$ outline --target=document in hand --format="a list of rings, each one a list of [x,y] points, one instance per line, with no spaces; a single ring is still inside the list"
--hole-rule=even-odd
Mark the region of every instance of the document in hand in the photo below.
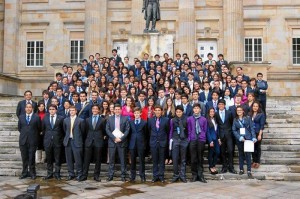
[[[116,138],[120,138],[124,135],[119,129],[115,129],[112,133]]]
[[[244,145],[244,152],[254,152],[254,142],[251,140],[245,140]]]
[[[169,149],[171,152],[172,149],[173,139],[170,139],[169,144]]]

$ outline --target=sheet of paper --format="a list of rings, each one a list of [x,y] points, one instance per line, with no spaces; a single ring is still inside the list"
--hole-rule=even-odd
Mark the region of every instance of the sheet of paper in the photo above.
[[[169,150],[172,150],[172,147],[173,139],[170,139],[169,144]]]
[[[119,129],[115,129],[112,133],[116,138],[120,138],[124,135]]]
[[[251,140],[245,140],[244,145],[244,152],[254,152],[254,142]]]
[[[245,135],[245,128],[240,128],[240,135]]]

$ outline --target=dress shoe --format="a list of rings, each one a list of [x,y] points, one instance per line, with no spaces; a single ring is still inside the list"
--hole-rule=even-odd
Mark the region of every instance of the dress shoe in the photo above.
[[[70,181],[74,179],[76,177],[72,176],[68,176],[66,180],[66,181]]]
[[[146,178],[144,177],[141,178],[141,183],[145,183],[146,182]]]
[[[53,175],[48,175],[44,177],[43,180],[46,180],[54,178],[53,177]]]
[[[187,182],[186,178],[182,177],[180,177],[181,182],[186,183],[187,183]]]
[[[190,181],[191,182],[196,182],[197,180],[197,176],[193,176]]]
[[[113,177],[109,177],[105,180],[108,182],[113,180]]]
[[[236,172],[235,169],[230,169],[229,172],[233,174],[237,174],[237,170]]]
[[[77,177],[78,182],[86,181],[87,179],[87,177],[83,176],[79,176],[81,177]]]
[[[239,175],[243,175],[244,173],[243,169],[242,171],[241,169],[239,172]]]
[[[122,177],[121,180],[122,182],[126,182],[127,181],[125,177]]]
[[[95,181],[100,182],[101,182],[101,180],[99,176],[95,176],[94,179]]]
[[[61,180],[61,177],[59,176],[55,176],[55,179],[59,181]]]
[[[34,180],[36,179],[36,175],[34,174],[35,175],[31,175],[31,179]]]
[[[136,182],[135,181],[135,178],[130,178],[129,182],[132,183]]]
[[[156,176],[156,178],[153,178],[151,182],[154,183],[158,181],[159,180]]]
[[[205,183],[207,183],[206,178],[205,180],[204,176],[200,176],[202,177],[199,177],[199,181]]]
[[[254,178],[251,172],[249,170],[247,173],[249,179],[254,179]]]
[[[226,168],[222,168],[221,173],[227,173],[227,169]]]
[[[20,179],[24,179],[28,177],[28,175],[22,175],[18,178]]]
[[[171,183],[174,183],[178,181],[179,179],[179,177],[173,177],[171,181]]]
[[[165,179],[161,177],[161,178],[158,179],[163,183],[165,183]]]
[[[255,168],[257,168],[257,170],[260,166],[260,164],[258,163],[256,163]]]

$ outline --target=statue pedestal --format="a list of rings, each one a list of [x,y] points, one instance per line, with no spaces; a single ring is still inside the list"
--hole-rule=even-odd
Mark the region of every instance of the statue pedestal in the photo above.
[[[150,33],[141,35],[130,35],[128,41],[128,55],[131,61],[135,58],[143,58],[143,54],[147,52],[150,56],[150,60],[155,60],[152,58],[156,55],[154,54],[159,54],[161,57],[164,53],[168,53],[170,57],[173,57],[174,52],[173,51],[173,46],[174,42],[173,39],[173,35],[163,34],[152,32],[154,33]]]

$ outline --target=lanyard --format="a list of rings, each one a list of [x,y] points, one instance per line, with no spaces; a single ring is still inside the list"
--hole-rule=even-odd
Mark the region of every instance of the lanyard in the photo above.
[[[244,128],[244,119],[240,120],[239,118],[238,120],[242,128]]]

